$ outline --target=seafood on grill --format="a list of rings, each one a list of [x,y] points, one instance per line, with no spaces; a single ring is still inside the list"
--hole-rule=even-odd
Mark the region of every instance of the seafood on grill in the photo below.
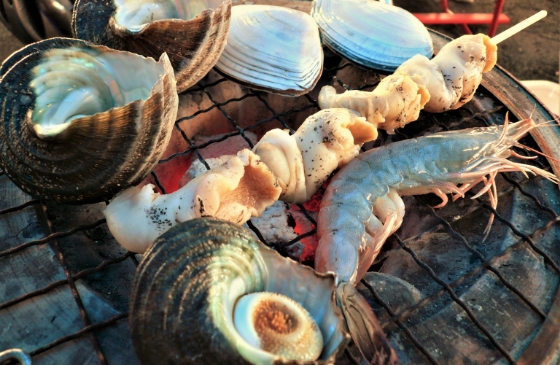
[[[155,193],[153,184],[149,184],[142,187],[131,187],[115,197],[104,211],[108,226],[112,234],[122,246],[133,252],[143,253],[156,238],[177,224],[197,217],[210,216],[241,224],[254,216],[260,215],[264,209],[273,204],[279,197],[281,190],[274,175],[258,156],[245,148],[235,156],[231,156],[225,163],[212,169],[190,181],[180,189],[170,194]]]
[[[316,21],[320,29],[323,41],[330,49],[356,64],[370,68],[387,71],[393,71],[405,61],[417,54],[428,57],[432,56],[433,50],[432,39],[424,25],[414,16],[409,12],[401,8],[378,1],[350,0],[314,0],[311,14]]]
[[[129,51],[157,59],[163,52],[167,53],[175,71],[178,92],[182,92],[200,80],[212,69],[224,48],[228,37],[232,4],[231,0],[179,0],[175,1],[169,0],[78,0],[74,5],[72,24],[74,36],[97,44],[102,44],[112,48]]]
[[[434,193],[442,199],[441,207],[447,204],[447,193],[454,193],[456,198],[462,196],[480,182],[485,184],[475,197],[488,192],[491,204],[495,209],[498,197],[494,180],[497,172],[518,171],[538,175],[557,183],[559,179],[552,174],[537,167],[507,160],[510,155],[521,157],[509,148],[519,145],[518,140],[537,125],[531,119],[509,124],[506,119],[505,125],[440,133],[419,138],[402,141],[368,151],[358,156],[335,175],[328,187],[322,201],[318,219],[317,234],[319,241],[315,259],[315,268],[321,272],[334,272],[341,281],[357,283],[369,268],[387,237],[400,227],[404,214],[404,204],[400,196]]]
[[[357,156],[363,143],[373,140],[378,137],[376,129],[362,118],[350,110],[342,108],[334,108],[320,111],[308,117],[292,136],[287,130],[273,129],[266,133],[254,147],[253,151],[260,156],[263,162],[268,165],[277,178],[282,190],[281,200],[292,203],[302,203],[308,200],[331,174],[335,170]]]
[[[432,60],[422,55],[416,55],[399,66],[392,75],[385,78],[372,92],[358,91],[347,91],[338,95],[332,86],[323,87],[319,96],[320,108],[347,107],[357,112],[379,127],[391,131],[417,119],[421,108],[429,112],[441,112],[458,108],[471,100],[482,79],[482,73],[490,71],[495,65],[497,58],[497,48],[488,36],[481,34],[465,35],[454,40],[445,45]],[[416,83],[419,96],[415,96],[412,83]]]
[[[349,340],[342,314],[336,304],[334,275],[319,274],[312,269],[285,258],[255,240],[249,231],[232,223],[212,218],[197,218],[176,226],[158,238],[145,254],[136,272],[130,300],[130,323],[132,339],[137,355],[143,364],[177,363],[184,364],[198,364],[202,362],[210,364],[332,364],[338,353],[344,349]]]
[[[279,198],[287,202],[298,203],[308,200],[333,171],[356,156],[362,144],[375,138],[375,128],[350,110],[340,108],[320,111],[309,117],[291,137],[287,131],[274,129],[265,134],[252,151],[244,149],[221,165],[213,168],[195,178],[174,193],[161,195],[154,192],[153,184],[129,188],[114,198],[104,211],[109,229],[120,244],[131,251],[142,253],[160,235],[176,224],[196,217],[211,216],[242,224],[252,217],[259,215]]]
[[[83,203],[104,201],[129,185],[138,184],[151,171],[162,155],[169,140],[177,112],[178,100],[172,66],[164,53],[158,61],[131,53],[114,50],[77,39],[53,38],[26,46],[2,63],[0,85],[0,113],[4,124],[0,131],[0,162],[5,172],[15,184],[34,197],[66,203]],[[131,69],[143,77],[131,77]]]
[[[476,90],[480,84],[483,72],[489,72],[497,62],[497,47],[487,35],[481,34],[474,35],[464,35],[446,44],[432,60],[422,55],[417,55],[406,61],[396,70],[395,74],[402,74],[409,75],[417,84],[426,87],[431,97],[423,109],[429,112],[442,112],[452,109],[457,109],[472,99]]]
[[[341,107],[356,111],[363,116],[376,128],[386,129],[390,134],[397,128],[403,127],[408,123],[417,120],[420,112],[424,107],[430,98],[430,95],[425,87],[417,84],[407,75],[398,75],[394,74],[384,78],[372,92],[368,92],[356,90],[347,91],[342,94],[336,94],[336,90],[330,86],[323,87],[319,96],[319,104],[322,109],[334,107]]]
[[[321,76],[323,67],[323,54],[318,27],[312,17],[303,12],[278,6],[260,5],[240,5],[232,8],[230,33],[224,50],[216,64],[216,69],[221,73],[239,83],[252,88],[285,95],[294,96],[305,94],[313,88]]]
[[[300,262],[304,261],[302,255],[306,254],[306,246],[304,242],[310,239],[296,240],[300,232],[311,231],[314,227],[298,206],[294,206],[279,200],[268,207],[257,217],[251,217],[251,225],[260,232],[258,238],[270,247],[273,247],[283,255]],[[183,186],[193,179],[211,169],[223,164],[231,156],[223,155],[216,158],[204,157],[204,163],[197,159],[193,159],[189,168],[181,181],[180,186]],[[305,213],[312,217],[316,216],[315,212],[308,211]],[[242,226],[248,228],[247,223]],[[202,149],[201,154],[206,150]],[[312,250],[314,254],[314,247]]]

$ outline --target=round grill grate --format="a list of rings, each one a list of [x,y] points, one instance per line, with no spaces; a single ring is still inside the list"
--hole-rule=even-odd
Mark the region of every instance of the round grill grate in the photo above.
[[[371,303],[402,363],[509,363],[526,364],[558,361],[560,306],[560,257],[558,213],[560,209],[560,194],[556,186],[539,178],[526,179],[518,174],[506,173],[499,178],[499,205],[496,211],[483,198],[461,199],[437,211],[430,207],[439,203],[434,196],[409,197],[405,200],[407,212],[403,226],[392,236],[359,289]],[[122,249],[111,236],[101,213],[106,204],[66,206],[34,200],[18,189],[0,171],[0,350],[19,348],[30,354],[34,363],[138,364],[132,347],[127,320],[128,295],[139,256]],[[317,93],[323,85],[330,84],[339,89],[374,89],[381,75],[353,67],[325,49],[325,71],[316,89],[306,96],[290,98],[256,92],[233,83],[213,71],[196,86],[181,95],[181,118],[176,121],[176,148],[160,161],[151,177],[162,192],[168,191],[166,172],[196,157],[208,168],[200,150],[234,136],[241,136],[249,147],[254,147],[246,132],[260,135],[272,128],[296,129],[305,118],[318,110]],[[503,123],[506,113],[512,121],[532,115],[537,123],[554,118],[503,69],[497,68],[487,74],[473,101],[458,110],[437,114],[423,113],[418,121],[390,136],[384,134],[366,149],[385,143],[443,130]],[[535,140],[550,145],[553,134],[545,131],[534,139],[527,137],[521,142],[538,150]],[[290,245],[314,235],[312,228],[282,246],[281,253],[291,256]],[[491,213],[496,220],[487,241],[482,241],[482,233]],[[359,363],[352,345],[338,363]],[[311,226],[315,226],[313,215],[304,205],[297,205]],[[436,50],[448,40],[432,32]],[[194,135],[221,135],[197,144]],[[547,159],[540,157],[531,163],[550,169]],[[249,221],[249,227],[262,239],[259,229]],[[278,248],[278,242],[265,242]]]

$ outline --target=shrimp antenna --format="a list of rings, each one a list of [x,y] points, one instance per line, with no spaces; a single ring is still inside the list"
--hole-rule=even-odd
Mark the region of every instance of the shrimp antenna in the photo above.
[[[535,153],[548,159],[553,160],[557,162],[560,162],[560,159],[555,158],[546,154],[535,149],[524,145],[519,143],[516,143],[515,146],[528,151]],[[526,157],[521,157],[524,158],[528,158]]]
[[[530,114],[529,117],[530,118],[532,119],[532,116],[534,112],[535,112],[537,107],[536,102],[533,107],[533,109]]]
[[[505,118],[501,134],[500,135],[496,141],[496,145],[502,144],[507,134],[507,129],[509,122],[509,112],[506,112]]]

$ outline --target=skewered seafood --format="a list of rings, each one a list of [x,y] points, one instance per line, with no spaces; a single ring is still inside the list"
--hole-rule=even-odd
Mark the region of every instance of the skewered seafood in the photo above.
[[[406,61],[395,71],[396,75],[402,74],[408,75],[419,85],[426,87],[430,95],[430,99],[424,109],[429,112],[441,112],[452,109],[456,109],[471,100],[482,79],[482,73],[490,71],[497,62],[497,47],[488,36],[481,34],[476,35],[465,35],[454,40],[445,45],[434,58],[430,60],[425,56],[417,55]]]
[[[283,190],[280,198],[284,201],[291,203],[301,203],[307,201],[318,189],[334,170],[343,165],[358,155],[361,145],[376,138],[377,134],[374,127],[348,109],[339,108],[320,111],[307,119],[294,134],[290,136],[287,130],[274,129],[266,133],[253,149],[271,169]]]
[[[418,53],[431,58],[433,50],[432,40],[425,26],[415,17],[404,9],[377,1],[351,0],[315,0],[313,4],[312,15],[321,30],[323,41],[327,46],[337,53],[353,62],[366,67],[388,71],[393,71],[406,60]]]
[[[143,253],[156,238],[176,224],[198,217],[209,216],[220,218],[240,224],[245,222],[252,216],[259,216],[264,209],[272,204],[278,199],[281,189],[276,183],[276,179],[267,166],[260,161],[259,156],[246,149],[228,159],[226,163],[199,176],[174,193],[161,195],[154,192],[152,183],[142,187],[131,187],[114,198],[104,211],[110,231],[120,244],[131,251]]]
[[[371,93],[357,90],[348,91],[337,95],[335,89],[330,86],[326,86],[321,90],[318,101],[321,108],[343,107],[357,112],[364,117],[376,128],[382,128],[392,133],[395,128],[403,127],[408,123],[418,119],[420,111],[430,99],[430,95],[425,87],[417,85],[408,75],[392,75],[383,79]]]
[[[488,192],[493,207],[497,207],[497,195],[494,178],[498,172],[513,171],[529,172],[559,183],[558,179],[552,174],[536,167],[507,160],[513,153],[509,148],[518,145],[518,140],[536,125],[530,118],[517,123],[501,126],[449,132],[394,143],[361,154],[337,173],[326,190],[319,213],[317,232],[319,242],[315,258],[315,268],[321,272],[335,272],[339,280],[357,283],[369,268],[387,237],[399,228],[404,215],[404,204],[400,196],[434,193],[443,200],[439,207],[444,206],[448,200],[446,193],[454,193],[462,196],[479,182],[484,182],[484,187],[476,196]],[[460,188],[455,184],[463,184]]]
[[[81,40],[54,38],[29,45],[15,53],[3,64],[0,82],[0,114],[3,119],[3,126],[0,130],[0,160],[6,173],[21,189],[38,198],[68,203],[102,202],[127,186],[139,183],[151,170],[160,158],[170,137],[177,110],[178,100],[172,68],[166,55],[162,55],[159,62],[138,55],[94,45]],[[130,77],[129,69],[143,73],[143,78]]]
[[[471,100],[482,79],[482,73],[490,71],[495,65],[497,58],[497,48],[485,34],[465,35],[445,45],[431,61],[425,56],[417,55],[406,61],[390,76],[381,81],[377,88],[371,92],[355,91],[346,91],[338,96],[331,86],[324,86],[319,95],[319,103],[321,108],[345,107],[354,110],[379,127],[391,131],[417,119],[421,107],[430,112],[441,112],[459,107]],[[415,88],[410,83],[416,83],[418,96],[414,94]]]
[[[206,364],[272,364],[297,363],[322,364],[333,363],[337,353],[345,347],[349,339],[344,329],[342,314],[335,304],[335,280],[331,274],[318,274],[313,270],[284,257],[254,240],[248,231],[231,223],[209,218],[198,218],[178,225],[161,236],[146,253],[137,270],[130,300],[130,323],[134,347],[143,364],[179,363],[184,364],[199,364],[202,358]],[[277,301],[274,293],[290,298],[305,310],[313,320],[308,326],[319,328],[323,339],[318,360],[303,358],[308,349],[297,336],[299,321]],[[237,323],[252,325],[263,316],[264,320],[255,324],[282,342],[292,335],[291,350],[302,350],[293,363],[287,356],[274,354],[251,343],[241,334]],[[242,306],[248,293],[272,294],[266,301],[266,308],[260,305],[257,314],[244,314]]]
[[[231,25],[230,33],[224,51],[216,64],[216,69],[225,75],[248,87],[291,96],[303,95],[313,88],[321,76],[323,65],[323,54],[317,25],[311,16],[299,11],[276,6],[260,5],[240,5],[232,8]]]
[[[163,52],[167,53],[175,71],[178,92],[182,92],[203,78],[215,64],[225,46],[229,30],[229,24],[231,13],[232,0],[199,0],[195,1],[179,0],[138,1],[124,0],[77,0],[74,6],[72,25],[74,36],[97,44],[102,44],[112,48],[133,52],[157,59]]]
[[[373,126],[347,109],[332,109],[318,112],[307,119],[292,137],[287,131],[275,129],[268,132],[254,148],[254,152],[243,150],[219,167],[212,169],[190,181],[182,188],[171,194],[162,195],[153,193],[153,185],[129,188],[119,195],[109,204],[104,212],[110,230],[121,245],[134,252],[142,252],[161,234],[176,224],[196,217],[211,216],[242,224],[253,216],[258,216],[283,193],[282,199],[291,202],[303,202],[309,199],[326,178],[337,168],[357,155],[362,144],[373,139],[375,130]],[[138,222],[143,222],[140,229],[129,229],[140,226]]]
[[[307,226],[308,230],[311,230],[310,223],[297,206],[293,207],[285,202],[278,200],[264,210],[260,216],[256,217],[251,217],[251,223],[260,233],[259,239],[262,239],[269,247],[273,247],[286,256],[301,262],[300,258],[303,253],[304,245],[301,241],[290,242],[299,236],[294,229],[299,226],[299,231],[304,230],[303,226]],[[181,186],[184,186],[189,181],[209,170],[200,160],[195,159],[183,177]],[[225,155],[215,158],[210,158],[204,157],[205,164],[211,169],[223,164],[231,156]],[[313,212],[305,212],[313,215]]]

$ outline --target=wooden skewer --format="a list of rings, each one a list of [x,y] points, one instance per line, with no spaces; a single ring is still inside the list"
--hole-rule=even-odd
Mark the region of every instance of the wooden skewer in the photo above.
[[[514,26],[491,38],[494,44],[497,44],[526,28],[547,16],[547,11],[541,9],[541,11],[526,19],[522,21]]]

